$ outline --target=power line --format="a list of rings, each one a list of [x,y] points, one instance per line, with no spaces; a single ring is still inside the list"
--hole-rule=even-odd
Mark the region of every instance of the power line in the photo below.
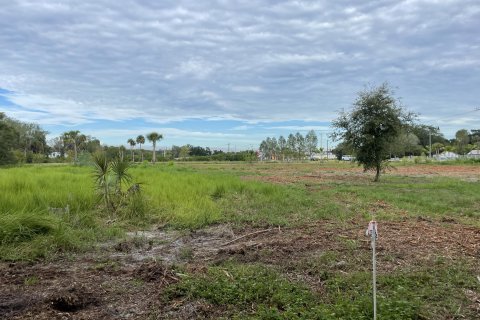
[[[439,121],[448,120],[446,119],[451,119],[452,117],[456,117],[467,114],[478,111],[480,111],[480,107],[476,107],[472,110],[468,111],[457,114],[450,115],[450,116],[438,119],[436,119],[437,123]]]

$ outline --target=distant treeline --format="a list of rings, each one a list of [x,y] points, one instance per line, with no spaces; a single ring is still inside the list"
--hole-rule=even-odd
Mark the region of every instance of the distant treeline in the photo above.
[[[454,152],[460,155],[464,155],[475,149],[480,149],[480,129],[473,130],[469,131],[465,129],[458,130],[453,139],[446,139],[438,127],[422,124],[415,124],[404,129],[394,142],[390,144],[389,150],[390,156],[400,158],[408,156],[414,156],[429,155],[431,150],[432,155],[438,155],[443,152],[448,151]],[[339,159],[342,155],[353,154],[352,148],[344,142],[340,142],[333,151]]]
[[[324,153],[323,149],[318,147],[318,138],[315,131],[311,130],[304,136],[298,132],[284,137],[273,138],[267,137],[259,146],[259,154],[253,150],[237,152],[225,152],[221,150],[212,150],[208,147],[194,146],[189,144],[182,146],[173,146],[168,149],[147,151],[142,148],[146,139],[153,144],[163,138],[162,134],[153,132],[145,136],[140,135],[135,139],[126,141],[130,146],[130,151],[123,146],[112,146],[102,145],[99,139],[82,133],[78,131],[69,131],[47,142],[45,137],[48,133],[37,124],[24,122],[10,118],[0,111],[0,165],[22,163],[63,162],[89,162],[91,155],[96,152],[105,152],[109,159],[116,158],[137,162],[146,161],[169,161],[173,160],[192,161],[250,161],[259,159],[270,160],[281,160],[304,159],[316,153]],[[416,124],[405,129],[391,145],[390,150],[391,157],[417,156],[423,154],[428,155],[431,147],[432,154],[438,154],[445,151],[452,151],[461,155],[467,153],[473,149],[480,149],[480,129],[469,131],[465,129],[458,130],[454,139],[446,139],[437,127],[420,124]],[[352,148],[341,141],[332,151],[339,159],[344,155],[353,155]]]
[[[4,113],[0,113],[0,165],[23,163],[71,162],[80,163],[90,163],[92,153],[104,152],[108,159],[118,158],[128,161],[142,162],[179,160],[188,161],[250,161],[257,158],[254,151],[228,152],[190,145],[176,146],[166,149],[152,151],[141,148],[147,139],[152,144],[162,139],[164,135],[153,132],[145,136],[139,135],[135,140],[129,138],[127,142],[130,146],[130,151],[124,146],[114,146],[102,145],[99,139],[82,133],[77,130],[65,132],[59,136],[52,139],[47,142],[45,137],[48,133],[37,124],[24,122],[7,117]],[[154,153],[157,159],[153,158]]]
[[[416,124],[406,127],[389,147],[390,156],[401,158],[407,156],[412,156],[429,155],[431,146],[432,155],[437,155],[445,151],[451,151],[463,156],[474,149],[480,149],[480,129],[470,131],[463,129],[457,131],[454,139],[446,139],[438,127],[421,124]],[[282,135],[277,138],[273,137],[268,137],[262,141],[259,147],[260,153],[260,158],[264,160],[286,160],[311,158],[316,153],[323,153],[326,151],[332,151],[339,160],[345,155],[354,155],[353,149],[347,144],[341,141],[333,148],[326,150],[317,147],[318,142],[318,138],[315,131],[311,130],[304,136],[298,132],[296,134],[290,133],[286,139]]]
[[[41,129],[39,125],[32,123],[26,123],[8,117],[3,113],[0,112],[0,165],[5,164],[12,164],[20,162],[45,162],[51,149],[46,142],[46,131]]]
[[[286,140],[282,135],[278,139],[274,137],[272,138],[268,137],[262,141],[259,147],[260,157],[263,160],[280,160],[303,159],[307,156],[311,157],[314,153],[322,151],[318,149],[317,150],[318,138],[314,130],[310,130],[305,137],[300,133],[292,134],[288,135]]]

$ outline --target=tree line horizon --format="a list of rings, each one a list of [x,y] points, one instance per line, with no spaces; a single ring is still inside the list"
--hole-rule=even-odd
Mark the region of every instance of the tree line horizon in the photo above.
[[[139,161],[157,161],[156,143],[164,138],[163,134],[156,132],[127,139],[126,143],[130,146],[130,155],[127,157],[125,145],[115,146],[101,145],[100,140],[76,130],[66,132],[46,142],[46,137],[48,133],[37,124],[24,122],[10,118],[0,111],[0,164],[58,162],[71,160],[75,163],[93,153],[103,151],[111,158],[116,157],[134,162],[137,154]],[[330,150],[340,159],[344,155],[357,155],[359,151],[358,139],[352,139],[357,135],[364,138],[368,135],[370,140],[384,131],[377,129],[383,126],[388,127],[388,121],[393,121],[399,117],[402,110],[388,85],[384,84],[378,87],[361,92],[352,106],[352,111],[340,113],[339,118],[332,122],[332,126],[338,130],[328,137],[340,143]],[[408,121],[400,121],[392,131],[392,135],[386,141],[381,154],[381,158],[438,154],[444,151],[453,151],[459,154],[465,154],[474,149],[480,149],[480,129],[459,129],[452,140],[445,138],[439,127],[418,123],[413,118]],[[265,160],[300,160],[319,152],[324,152],[323,145],[318,149],[318,138],[314,130],[309,130],[304,137],[299,131],[295,134],[291,133],[285,138],[282,134],[278,137],[268,137],[261,142],[258,148],[261,158]],[[253,149],[239,152],[228,152],[188,144],[181,146],[174,146],[159,156],[161,161],[177,159],[190,160],[255,160],[259,155]],[[358,131],[362,124],[366,123],[369,116],[375,116],[375,107],[379,110],[386,106],[395,112],[395,116],[383,123],[377,119],[368,125],[379,132],[369,133],[366,128],[362,135]],[[145,153],[142,148],[147,140],[152,143],[152,153]],[[355,109],[359,112],[361,106],[366,108],[354,117]],[[51,154],[59,155],[52,159]]]

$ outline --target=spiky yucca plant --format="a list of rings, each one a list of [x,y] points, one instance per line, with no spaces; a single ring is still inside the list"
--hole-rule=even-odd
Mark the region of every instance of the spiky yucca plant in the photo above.
[[[103,202],[105,210],[116,217],[117,213],[121,216],[130,218],[142,216],[146,210],[144,199],[141,193],[140,183],[132,183],[132,177],[128,170],[132,165],[128,162],[120,159],[116,159],[109,161],[106,157],[105,153],[97,153],[93,155],[94,170],[93,175],[95,182],[96,191],[99,196],[99,201]]]
[[[131,165],[127,162],[125,161],[121,161],[120,159],[116,159],[112,161],[111,160],[110,165],[111,171],[113,174],[115,181],[115,193],[120,194],[122,193],[122,185],[130,183],[132,181],[132,177],[128,172],[129,169]]]
[[[92,157],[94,165],[94,170],[93,175],[95,182],[96,190],[99,195],[100,200],[103,200],[106,209],[112,209],[110,198],[110,191],[108,177],[110,169],[110,164],[107,159],[105,153],[95,153]]]

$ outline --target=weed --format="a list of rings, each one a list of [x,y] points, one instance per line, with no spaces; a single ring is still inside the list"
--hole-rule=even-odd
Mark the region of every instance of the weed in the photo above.
[[[24,280],[24,285],[28,286],[32,286],[37,284],[38,283],[40,279],[36,276],[35,275],[27,277]]]
[[[189,261],[193,259],[194,255],[194,253],[192,247],[186,246],[181,248],[180,249],[179,254],[179,258],[183,260]]]

